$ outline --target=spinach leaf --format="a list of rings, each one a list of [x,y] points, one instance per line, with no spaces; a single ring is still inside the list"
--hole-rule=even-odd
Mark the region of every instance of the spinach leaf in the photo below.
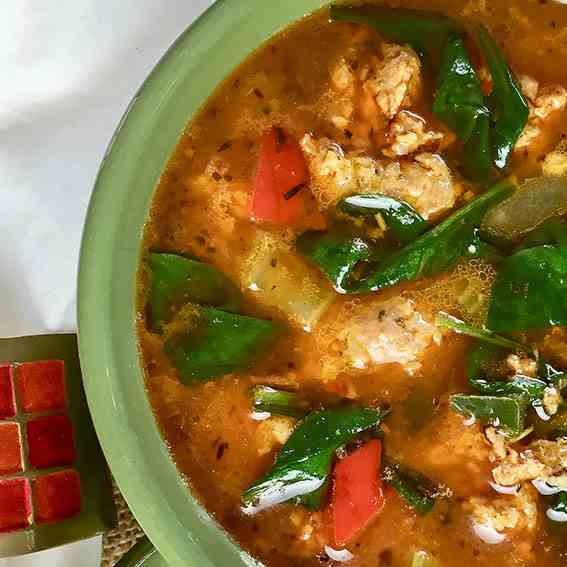
[[[443,51],[441,67],[433,108],[434,114],[444,121],[447,126],[455,132],[464,145],[461,159],[463,172],[467,177],[480,183],[487,184],[492,180],[491,125],[490,112],[486,105],[479,78],[467,54],[462,37],[454,34],[447,43]]]
[[[541,246],[520,251],[503,261],[493,287],[488,317],[488,326],[497,332],[505,332],[526,331],[532,329],[541,329],[553,326],[567,325],[567,247]]]
[[[491,74],[493,83],[493,89],[489,99],[489,106],[492,117],[492,126],[491,133],[494,163],[500,169],[504,169],[517,141],[522,133],[527,123],[529,115],[529,107],[510,69],[502,52],[486,28],[481,26],[478,33],[479,44]]]
[[[245,512],[254,513],[280,503],[292,500],[315,509],[320,508],[326,495],[326,489],[336,451],[364,432],[376,427],[387,414],[380,409],[362,408],[353,407],[323,410],[309,414],[298,426],[279,454],[270,472],[251,486],[242,496],[242,501]]]
[[[486,108],[480,81],[475,70],[468,57],[462,38],[458,34],[450,37],[443,51],[437,87],[433,107],[434,114],[444,122],[463,142],[467,142],[473,135],[479,116],[489,112]]]
[[[180,373],[183,382],[188,383],[218,377],[245,369],[257,360],[275,341],[280,331],[280,326],[273,322],[235,314],[211,308],[204,308],[195,312],[194,316],[165,342],[164,349],[172,363]]]
[[[221,272],[211,265],[199,261],[174,254],[166,254],[150,253],[148,259],[148,265],[151,271],[151,284],[149,296],[149,302],[151,325],[154,330],[159,330],[161,326],[172,318],[174,310],[188,303],[193,303],[218,307],[230,311],[237,311],[241,302],[241,294],[237,287]]]
[[[420,10],[374,6],[368,7],[353,7],[337,5],[330,5],[330,22],[344,21],[365,24],[375,29],[390,40],[409,44],[423,57],[427,56],[430,63],[437,64],[442,49],[450,35],[459,31],[459,26],[455,21],[439,13]]]
[[[381,262],[373,273],[350,286],[348,293],[366,293],[397,285],[404,281],[410,281],[425,277],[431,277],[449,270],[463,256],[483,218],[489,208],[502,201],[513,193],[515,186],[510,180],[503,180],[458,211],[410,244]]]
[[[517,374],[512,379],[507,379],[504,372],[499,369],[505,370],[505,360],[512,350],[493,344],[479,343],[470,352],[467,365],[467,375],[472,386],[480,393],[492,396],[523,396],[535,408],[542,407],[546,388],[553,386],[561,390],[567,385],[564,378],[564,373],[557,370],[541,359],[538,366],[538,377],[534,377]]]
[[[311,405],[309,401],[299,393],[275,389],[268,386],[257,386],[252,390],[253,404],[254,410],[258,412],[266,412],[271,414],[287,416],[299,418],[303,417],[311,410]]]
[[[535,406],[541,406],[545,390],[548,384],[542,380],[521,375],[517,375],[512,379],[508,381],[499,380],[495,381],[488,380],[481,378],[470,378],[471,383],[477,390],[483,394],[491,396],[504,396],[525,395],[528,400]]]
[[[396,237],[399,242],[405,244],[413,241],[428,229],[428,223],[416,210],[407,203],[385,195],[368,193],[369,194],[357,194],[349,196],[339,202],[338,209],[344,213],[353,216],[365,216],[374,217],[378,214],[382,215],[385,221]]]
[[[467,417],[473,417],[478,420],[502,428],[504,433],[511,437],[515,437],[521,434],[524,430],[524,423],[526,412],[526,399],[522,396],[493,396],[489,395],[483,396],[459,394],[451,396],[451,406],[453,410]]]
[[[452,330],[457,333],[476,338],[487,343],[514,350],[523,348],[521,344],[506,337],[501,336],[486,328],[479,328],[468,325],[459,319],[443,312],[439,312],[436,318],[436,325],[443,328]]]
[[[298,249],[320,267],[329,278],[337,292],[346,294],[354,273],[361,262],[367,262],[373,255],[373,249],[369,242],[357,236],[344,236],[340,233],[324,233],[311,231],[300,236],[296,243]]]
[[[435,503],[435,498],[431,489],[431,483],[427,481],[419,475],[406,471],[402,471],[398,465],[389,465],[384,468],[383,477],[384,481],[391,485],[406,502],[411,507],[415,510],[418,515],[425,516],[433,510]]]
[[[476,182],[488,185],[494,179],[492,161],[491,128],[491,117],[490,113],[487,109],[483,109],[478,115],[472,135],[465,144],[461,157],[461,167],[463,175]]]

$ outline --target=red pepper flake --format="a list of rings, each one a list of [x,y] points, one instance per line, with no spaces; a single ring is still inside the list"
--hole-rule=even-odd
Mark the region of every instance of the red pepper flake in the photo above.
[[[26,528],[30,525],[31,519],[31,491],[28,479],[12,479],[10,480],[0,480],[0,532],[7,532],[19,530]]]
[[[16,383],[22,410],[26,413],[32,413],[44,411],[64,410],[66,405],[64,361],[58,360],[50,360],[19,364],[16,368]]]
[[[76,471],[72,470],[68,470],[39,477],[33,480],[33,492],[35,507],[35,518],[38,523],[56,522],[76,516],[81,512],[81,494],[80,479]]]
[[[35,419],[27,423],[27,429],[29,452],[29,461],[32,466],[39,469],[70,465],[76,460],[76,453],[73,432],[73,425],[69,417],[61,414]]]

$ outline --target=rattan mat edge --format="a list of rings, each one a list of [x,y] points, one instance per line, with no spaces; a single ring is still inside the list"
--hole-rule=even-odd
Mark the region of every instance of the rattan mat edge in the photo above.
[[[136,542],[144,536],[143,532],[129,509],[127,504],[114,481],[113,482],[113,494],[117,512],[117,528],[106,533],[103,538],[103,543],[101,567],[113,567],[130,549]]]

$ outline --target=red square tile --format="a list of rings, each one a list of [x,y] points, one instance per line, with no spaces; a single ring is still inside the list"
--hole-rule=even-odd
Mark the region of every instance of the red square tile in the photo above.
[[[12,369],[10,365],[0,365],[0,420],[12,418],[15,416],[16,412],[14,398],[12,375]]]
[[[33,489],[35,508],[35,518],[37,523],[55,522],[78,515],[81,510],[81,499],[80,480],[78,475],[74,470],[70,470],[51,474],[34,479],[33,484]]]
[[[20,427],[17,423],[0,423],[0,475],[6,475],[23,471],[21,446]]]
[[[73,464],[76,454],[74,443],[73,424],[68,416],[60,414],[36,419],[28,422],[27,427],[30,466],[41,469]]]
[[[64,362],[60,360],[51,360],[19,364],[16,368],[16,382],[22,411],[28,413],[46,411],[61,410],[65,408],[65,385]]]
[[[30,523],[31,513],[30,487],[28,479],[14,479],[12,480],[0,480],[0,532],[14,531],[28,527]]]

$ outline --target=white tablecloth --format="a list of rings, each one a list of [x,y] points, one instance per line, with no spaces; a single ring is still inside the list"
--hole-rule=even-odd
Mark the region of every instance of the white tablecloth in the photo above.
[[[75,329],[76,277],[80,240],[85,213],[97,169],[108,142],[126,106],[150,70],[171,43],[212,0],[29,0],[0,0],[0,337]],[[101,542],[97,539],[17,559],[0,560],[0,567],[99,567]]]

